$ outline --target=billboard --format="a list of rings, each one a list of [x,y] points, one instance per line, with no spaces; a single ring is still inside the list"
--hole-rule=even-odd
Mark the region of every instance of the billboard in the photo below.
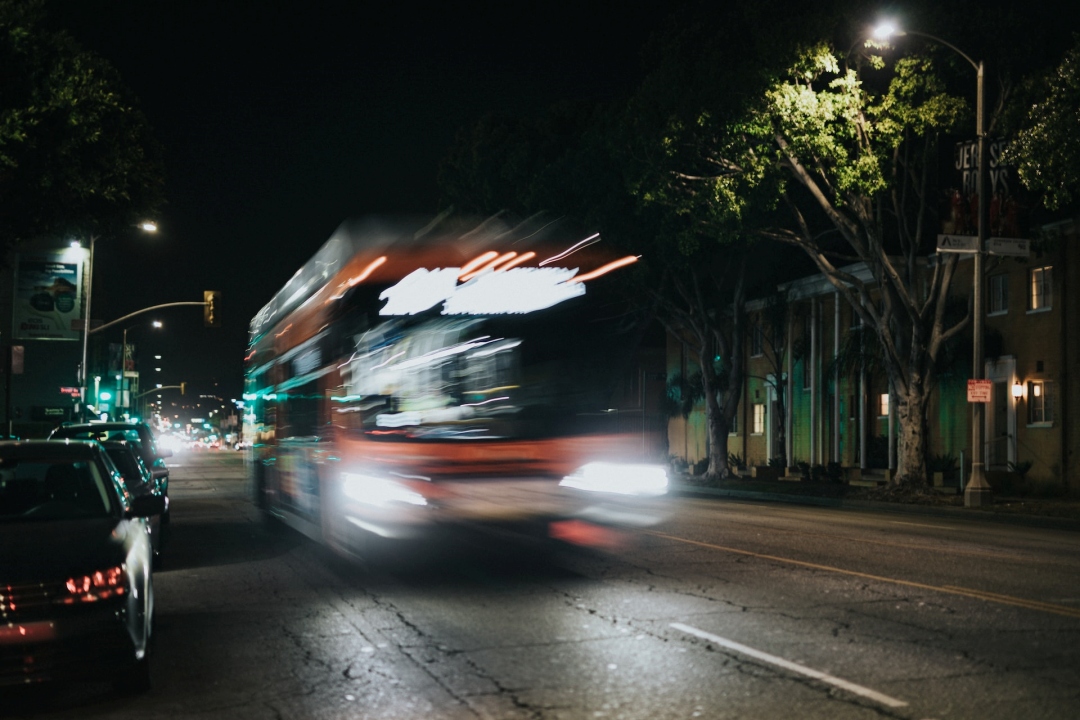
[[[82,325],[83,279],[83,251],[74,249],[39,252],[20,256],[17,265],[13,316],[13,334],[15,338],[27,340],[79,340]]]

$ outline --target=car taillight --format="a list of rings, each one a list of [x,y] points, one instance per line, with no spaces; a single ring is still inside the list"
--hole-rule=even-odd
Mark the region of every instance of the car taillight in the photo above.
[[[116,566],[85,575],[72,577],[67,580],[65,586],[67,594],[59,599],[62,604],[73,604],[87,602],[93,602],[123,595],[127,592],[127,579],[126,572],[123,566]]]

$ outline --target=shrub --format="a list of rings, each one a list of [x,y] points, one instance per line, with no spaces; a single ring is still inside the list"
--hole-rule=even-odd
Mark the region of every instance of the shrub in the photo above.
[[[949,478],[953,477],[957,471],[958,463],[957,458],[952,455],[944,454],[946,455],[936,455],[931,457],[928,463],[928,471],[932,473],[937,472],[943,473],[944,477]]]
[[[1019,475],[1021,480],[1024,480],[1027,472],[1029,472],[1033,465],[1033,461],[1029,460],[1023,460],[1025,461],[1012,462],[1008,462],[1008,467],[1010,471]]]

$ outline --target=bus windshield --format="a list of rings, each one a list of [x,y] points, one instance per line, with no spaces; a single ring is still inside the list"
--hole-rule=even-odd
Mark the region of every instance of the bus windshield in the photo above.
[[[453,440],[543,437],[596,431],[603,423],[618,369],[629,362],[635,335],[632,324],[617,316],[618,307],[581,296],[532,313],[480,316],[472,315],[390,318],[363,332],[346,334],[356,342],[346,350],[340,369],[342,381],[333,396],[334,425],[376,440]]]

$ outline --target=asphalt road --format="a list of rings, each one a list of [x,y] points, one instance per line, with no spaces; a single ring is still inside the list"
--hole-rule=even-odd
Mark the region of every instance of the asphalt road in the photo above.
[[[374,568],[348,564],[296,533],[264,525],[248,501],[239,453],[215,452],[175,458],[171,488],[174,530],[163,570],[156,574],[157,622],[152,692],[125,699],[98,685],[28,688],[0,696],[0,714],[48,718],[881,718],[1080,718],[1080,533],[956,519],[713,499],[671,498],[670,519],[616,551],[543,553],[534,546],[493,538],[463,538]]]

